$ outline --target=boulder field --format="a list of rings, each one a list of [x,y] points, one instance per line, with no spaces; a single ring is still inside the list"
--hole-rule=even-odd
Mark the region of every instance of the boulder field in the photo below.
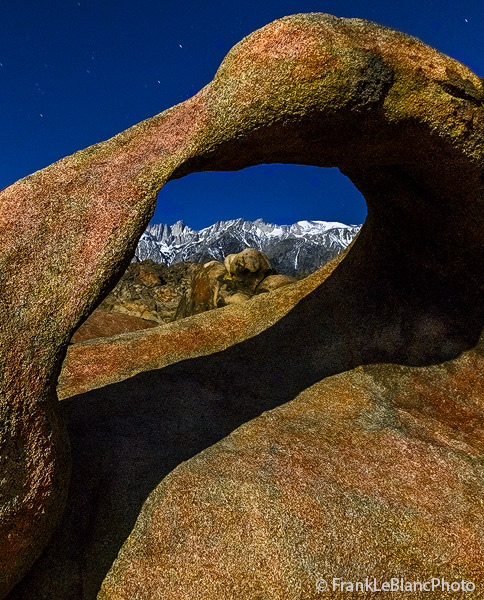
[[[46,548],[42,558],[10,597],[69,598],[119,598],[317,598],[317,578],[356,581],[363,577],[462,580],[484,585],[483,430],[482,329],[483,325],[484,137],[483,81],[463,65],[407,35],[363,20],[310,14],[285,17],[248,36],[230,51],[211,82],[192,98],[108,140],[81,151],[0,191],[0,405],[0,598],[4,598]],[[351,248],[321,283],[273,312],[273,298],[295,298],[287,288],[169,325],[174,344],[170,361],[132,354],[133,362],[145,365],[131,378],[103,375],[106,386],[57,402],[56,385],[71,336],[120,279],[154,210],[158,190],[168,181],[199,170],[230,170],[272,161],[339,167],[367,198],[368,218]],[[156,339],[160,328],[119,335],[120,344]],[[191,320],[214,336],[189,335],[186,322]],[[232,325],[239,334],[218,343],[216,331],[229,331]],[[72,444],[72,479],[69,489],[69,436]],[[87,340],[72,347],[91,348],[97,344]],[[402,591],[395,597],[414,598],[415,593]],[[47,545],[64,512],[62,525]],[[440,590],[424,597],[446,597]]]
[[[296,278],[289,276],[275,274],[266,256],[258,250],[248,248],[239,253],[226,256],[230,260],[231,270],[227,270],[223,263],[215,260],[205,264],[201,263],[181,262],[168,266],[148,260],[140,262],[132,262],[116,286],[74,334],[71,339],[71,343],[115,335],[124,332],[150,328],[195,314],[228,305],[247,301],[256,294],[265,293],[295,282]]]

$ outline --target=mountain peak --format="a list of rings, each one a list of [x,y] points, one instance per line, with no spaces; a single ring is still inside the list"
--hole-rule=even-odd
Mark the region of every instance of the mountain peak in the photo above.
[[[245,248],[252,247],[260,250],[267,255],[278,272],[289,275],[309,274],[347,247],[361,227],[336,222],[303,220],[291,225],[282,225],[270,224],[259,218],[254,221],[239,218],[234,220],[221,221],[200,230],[193,230],[181,220],[170,226],[159,224],[150,225],[140,240],[135,255],[135,260],[141,261],[150,258],[156,262],[169,265],[183,261],[205,262],[213,259],[221,261],[229,254],[240,252]]]

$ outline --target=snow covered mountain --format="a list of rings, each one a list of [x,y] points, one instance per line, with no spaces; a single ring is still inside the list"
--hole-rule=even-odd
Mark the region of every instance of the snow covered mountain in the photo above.
[[[183,261],[204,262],[215,259],[222,261],[227,254],[239,252],[248,247],[258,248],[268,256],[277,272],[288,275],[309,274],[328,261],[348,246],[361,227],[360,225],[347,225],[337,222],[315,221],[300,221],[292,225],[277,225],[265,223],[262,219],[251,221],[238,219],[226,221],[220,221],[211,226],[198,231],[192,229],[180,221],[171,226],[163,224],[150,225],[143,234],[136,249],[134,261],[140,261],[148,259],[168,265]]]

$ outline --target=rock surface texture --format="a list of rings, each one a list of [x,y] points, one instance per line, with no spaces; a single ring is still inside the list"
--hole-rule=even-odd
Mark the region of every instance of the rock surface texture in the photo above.
[[[183,262],[168,266],[147,260],[141,262],[131,263],[114,289],[74,335],[71,341],[75,343],[96,337],[104,337],[125,331],[149,328],[149,323],[158,324],[168,323],[188,316],[234,303],[250,299],[254,294],[274,289],[295,282],[296,278],[279,275],[268,275],[273,278],[266,285],[267,275],[273,272],[267,257],[262,253],[254,249],[245,249],[242,253],[228,255],[229,272],[220,261],[211,261],[205,264]]]
[[[159,324],[171,322],[175,319],[179,303],[190,288],[194,277],[200,266],[194,263],[181,262],[170,266],[155,263],[151,259],[136,263],[131,263],[116,286],[100,305],[100,309],[124,314],[149,320]]]
[[[269,260],[263,253],[253,248],[246,248],[242,252],[228,255],[225,259],[223,264],[218,261],[211,261],[200,266],[193,273],[191,284],[185,292],[179,304],[174,319],[182,318],[209,310],[233,304],[240,304],[252,298],[255,294],[270,290],[262,286],[270,277],[274,278],[268,284],[273,290],[296,281],[294,277],[275,275]]]
[[[112,566],[99,594],[101,600],[128,598],[317,598],[315,577],[446,576],[483,583],[482,351],[477,345],[483,324],[484,138],[483,81],[468,68],[411,37],[365,21],[311,14],[285,17],[248,36],[230,51],[210,84],[192,98],[108,140],[66,158],[0,191],[0,311],[1,417],[0,440],[0,597],[4,597],[41,552],[61,516],[68,488],[68,445],[54,389],[71,335],[114,285],[133,255],[136,244],[153,213],[157,192],[167,181],[195,171],[238,169],[259,163],[286,162],[339,167],[367,198],[368,217],[355,243],[330,276],[276,323],[271,315],[272,294],[261,295],[259,308],[248,319],[262,320],[257,336],[213,354],[216,344],[204,348],[197,357],[94,391],[63,407],[72,441],[74,468],[66,519],[71,516],[83,477],[101,497],[111,478],[95,480],[94,474],[117,474],[111,484],[119,496],[136,489],[116,515],[118,528],[91,538],[94,554],[70,543],[71,554],[57,564],[47,548],[44,576],[41,567],[22,583],[12,597],[93,598],[99,588],[100,563],[111,566],[123,528],[164,474],[145,468],[146,455],[132,449],[139,432],[127,439],[126,423],[112,426],[114,408],[127,401],[129,415],[166,397],[159,424],[172,404],[186,407],[167,430],[173,443],[198,453],[263,411],[288,401],[180,467],[165,479],[144,504],[135,527]],[[76,570],[79,576],[68,591],[60,590],[50,575]],[[189,457],[170,448],[164,465],[170,469]],[[89,438],[89,419],[97,415],[105,437]],[[96,515],[114,515],[107,505],[87,517],[86,532],[96,525]],[[448,245],[456,219],[460,225],[460,245]],[[110,453],[100,460],[107,435]],[[192,347],[204,347],[204,338],[192,340]],[[248,302],[221,310],[243,310]],[[131,452],[137,456],[133,463],[123,463]]]
[[[221,441],[171,472],[149,497],[134,528],[103,585],[100,599],[159,598],[174,600],[195,598],[317,599],[324,593],[316,587],[322,577],[329,585],[328,598],[352,598],[350,591],[332,587],[333,578],[358,583],[374,577],[379,585],[395,577],[410,582],[445,578],[445,582],[473,582],[477,598],[482,597],[484,549],[482,527],[484,520],[483,493],[484,343],[455,360],[432,367],[407,367],[385,364],[365,366],[327,378],[302,391],[294,400],[247,423]],[[416,598],[475,597],[470,592],[448,594],[439,587],[432,592],[392,592],[392,598]],[[383,594],[371,589],[354,597],[377,598]],[[209,382],[200,377],[203,396],[208,392]]]
[[[253,248],[248,248],[239,253],[231,254],[225,257],[224,264],[230,278],[239,278],[249,292],[254,292],[258,284],[267,276],[273,273],[273,268],[266,256],[259,251]]]
[[[88,318],[74,334],[71,340],[74,343],[85,341],[90,339],[94,339],[108,337],[129,331],[148,329],[156,326],[155,322],[124,314],[97,309]]]

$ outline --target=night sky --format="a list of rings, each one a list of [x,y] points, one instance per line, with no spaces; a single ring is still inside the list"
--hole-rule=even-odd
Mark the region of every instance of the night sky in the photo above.
[[[300,12],[327,12],[338,16],[366,18],[411,34],[468,65],[480,76],[484,76],[483,34],[484,4],[483,0],[325,0],[318,1],[264,0],[237,2],[230,0],[179,1],[131,0],[21,0],[12,3],[2,0],[0,4],[0,80],[2,92],[0,99],[0,188],[67,155],[92,144],[109,138],[130,126],[190,97],[210,81],[227,51],[247,34],[279,17]],[[303,219],[337,220],[347,223],[362,223],[366,213],[364,200],[351,183],[336,170],[289,165],[264,165],[233,173],[199,173],[170,183],[161,190],[153,222],[173,223],[180,219],[197,229],[222,219],[238,218],[255,219],[260,217],[269,222],[287,224]]]

